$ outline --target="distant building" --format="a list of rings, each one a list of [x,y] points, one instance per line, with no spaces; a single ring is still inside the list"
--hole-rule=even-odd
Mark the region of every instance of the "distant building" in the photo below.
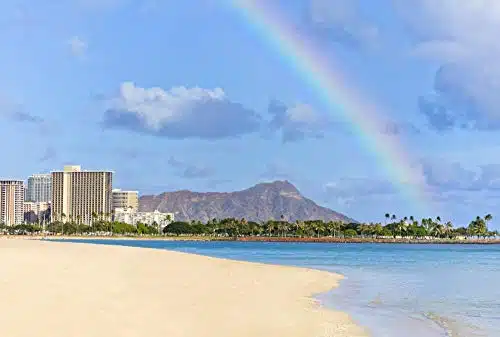
[[[27,223],[48,223],[50,220],[50,202],[24,202],[24,221]]]
[[[21,180],[0,180],[0,224],[4,224],[9,226],[22,224],[24,217],[23,205],[24,199],[24,182]]]
[[[82,171],[80,166],[65,166],[63,171],[55,171],[51,173],[52,177],[52,194],[51,217],[52,221],[59,220],[71,220],[90,225],[97,216],[100,218],[106,218],[110,216],[112,212],[112,183],[113,171]]]
[[[50,202],[52,197],[52,182],[51,174],[34,174],[28,178],[27,191],[26,190],[25,200],[29,202]]]
[[[112,198],[113,210],[120,208],[125,209],[130,208],[138,212],[138,205],[139,207],[138,198],[138,191],[123,191],[119,189],[113,189],[112,194]]]
[[[134,210],[130,208],[125,209],[123,208],[118,208],[114,210],[114,221],[126,223],[134,225],[141,223],[150,225],[154,223],[158,224],[162,228],[166,226],[170,223],[174,221],[174,213],[163,213],[156,210],[153,212],[139,212]]]

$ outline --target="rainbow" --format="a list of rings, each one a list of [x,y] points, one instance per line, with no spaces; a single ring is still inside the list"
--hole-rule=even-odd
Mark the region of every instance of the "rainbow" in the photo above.
[[[365,147],[375,155],[379,163],[383,167],[394,184],[419,212],[426,212],[429,207],[425,184],[420,174],[412,166],[412,161],[395,137],[382,133],[383,128],[388,124],[383,122],[381,115],[373,105],[367,102],[349,87],[339,67],[334,67],[332,58],[327,56],[312,41],[301,34],[298,30],[277,8],[273,7],[271,0],[235,0],[230,3],[261,36],[267,40],[283,57],[290,67],[300,74],[304,80],[316,90],[318,97],[333,111],[340,114],[349,125]]]

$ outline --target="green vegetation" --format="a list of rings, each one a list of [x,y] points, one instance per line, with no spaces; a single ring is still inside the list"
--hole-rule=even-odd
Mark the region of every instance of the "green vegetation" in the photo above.
[[[172,235],[201,235],[226,236],[262,236],[285,237],[335,237],[396,238],[400,237],[407,238],[437,238],[478,237],[484,238],[498,236],[498,232],[488,230],[487,224],[493,217],[489,214],[482,218],[478,216],[466,227],[454,228],[451,222],[442,223],[440,217],[433,219],[429,218],[418,221],[411,216],[398,219],[395,215],[385,214],[386,224],[376,223],[345,223],[338,221],[325,222],[320,220],[288,222],[282,216],[280,221],[272,220],[263,223],[249,222],[244,219],[235,219],[231,218],[220,220],[213,219],[205,224],[194,221],[190,223],[186,222],[175,222],[164,228],[164,233]]]
[[[0,233],[19,234],[28,234],[45,232],[52,234],[75,235],[87,235],[91,234],[98,235],[107,235],[111,234],[124,235],[151,235],[158,234],[160,231],[159,227],[155,224],[149,225],[138,223],[137,226],[119,222],[110,222],[101,220],[97,220],[90,226],[73,222],[67,222],[57,221],[44,226],[37,224],[25,224],[13,226],[8,226],[0,224]]]
[[[345,223],[338,221],[325,222],[320,220],[287,222],[283,216],[278,220],[272,220],[260,223],[239,219],[230,218],[221,220],[213,219],[205,223],[197,221],[185,222],[175,221],[162,229],[156,223],[149,225],[139,223],[135,226],[126,223],[112,222],[96,218],[91,227],[71,221],[56,221],[43,227],[39,225],[26,225],[10,226],[0,225],[0,232],[12,234],[27,234],[44,232],[52,234],[75,235],[154,235],[183,236],[236,237],[254,236],[269,237],[285,237],[316,238],[323,237],[346,238],[391,238],[430,239],[434,238],[449,239],[469,237],[474,238],[493,238],[499,235],[498,231],[489,230],[487,224],[493,217],[489,214],[483,217],[477,217],[466,227],[459,227],[455,228],[451,222],[442,223],[440,216],[434,219],[425,218],[418,221],[412,216],[398,219],[395,215],[387,213],[385,217],[385,224],[377,223]]]

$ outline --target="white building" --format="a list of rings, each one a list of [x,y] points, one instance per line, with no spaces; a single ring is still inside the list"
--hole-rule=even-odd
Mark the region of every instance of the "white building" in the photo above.
[[[116,208],[114,211],[114,221],[126,223],[134,225],[141,223],[150,225],[154,223],[158,224],[162,229],[170,223],[174,221],[174,213],[163,213],[156,210],[153,212],[139,212],[131,208],[123,209],[125,208]]]
[[[29,202],[50,202],[52,198],[52,181],[51,174],[34,174],[28,178],[27,191],[26,189],[25,200]]]

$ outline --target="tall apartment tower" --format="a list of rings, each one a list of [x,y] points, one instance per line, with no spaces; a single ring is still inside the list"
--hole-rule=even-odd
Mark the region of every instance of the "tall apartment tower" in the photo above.
[[[138,212],[138,191],[123,191],[119,189],[113,189],[112,193],[113,197],[113,210],[118,208],[127,209],[131,209]]]
[[[65,166],[63,171],[54,171],[51,173],[52,177],[52,197],[51,216],[52,220],[70,220],[91,225],[93,220],[93,215],[104,216],[110,216],[112,212],[112,171],[82,171],[80,166]]]
[[[52,186],[51,179],[51,174],[34,174],[28,178],[28,181],[26,195],[26,201],[31,202],[50,202],[52,197],[51,184]]]
[[[21,180],[0,180],[0,224],[4,224],[9,226],[22,224],[24,219],[24,182]]]

